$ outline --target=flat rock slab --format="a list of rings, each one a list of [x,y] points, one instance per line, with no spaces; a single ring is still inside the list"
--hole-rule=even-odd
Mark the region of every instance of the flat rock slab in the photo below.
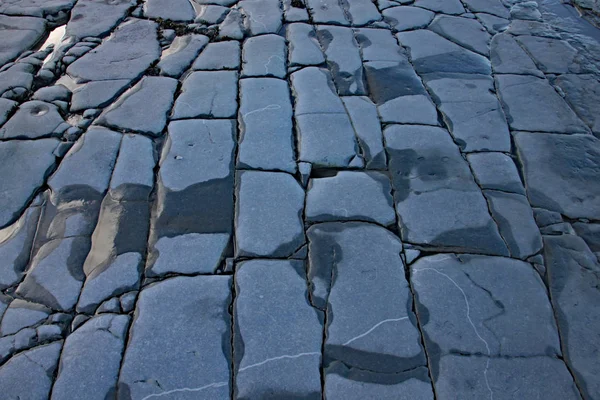
[[[490,57],[494,73],[501,74],[533,75],[542,78],[544,77],[542,72],[538,70],[535,64],[531,58],[522,48],[517,42],[512,35],[504,33],[493,36],[491,43],[491,48]]]
[[[65,34],[66,36],[78,38],[103,36],[112,30],[126,15],[129,10],[136,5],[136,0],[118,0],[114,1],[92,0],[78,0],[70,14],[71,16],[67,24]]]
[[[236,256],[257,257],[287,257],[293,254],[305,241],[302,219],[304,204],[304,191],[291,174],[276,172],[242,171],[238,175],[236,181],[236,219],[235,224]]]
[[[235,273],[236,296],[234,305],[235,323],[234,339],[235,391],[235,398],[264,398],[268,396],[294,397],[306,399],[321,399],[321,384],[320,371],[323,328],[323,314],[309,305],[303,262],[299,261],[271,260],[253,260],[237,264]],[[264,346],[267,339],[269,346]]]
[[[397,6],[395,7],[387,8],[382,13],[385,21],[398,31],[404,31],[418,29],[427,27],[433,19],[436,13],[422,8],[409,6]]]
[[[178,78],[189,68],[192,63],[209,42],[209,38],[203,35],[191,34],[190,35],[178,36],[174,39],[170,47],[162,52],[161,59],[157,66],[161,71],[162,75]]]
[[[0,48],[0,66],[17,57],[24,51],[32,47],[41,40],[45,33],[46,21],[42,18],[10,16],[6,15],[1,15],[2,11],[0,11],[0,30],[3,38]],[[4,5],[0,4],[0,10],[2,10]]]
[[[477,53],[488,56],[489,52],[489,45],[491,37],[485,30],[485,28],[475,19],[444,15],[440,15],[434,19],[428,28],[433,31],[449,40]]]
[[[273,34],[268,34],[250,38],[244,42],[242,54],[242,68],[241,77],[264,76],[270,76],[280,78],[285,78],[286,72],[287,46],[283,37]]]
[[[556,39],[525,35],[515,37],[519,44],[520,42],[536,63],[541,71],[548,74],[576,73],[591,72],[581,65],[582,60],[578,57],[577,50],[568,43],[568,42]]]
[[[191,118],[234,118],[237,110],[237,95],[238,91],[237,78],[237,72],[233,71],[198,71],[192,73],[184,80],[181,93],[177,99],[173,108],[172,119]]]
[[[500,191],[515,193],[525,195],[525,190],[515,164],[512,158],[503,153],[489,152],[473,153],[467,155],[467,159],[470,165],[476,180],[479,186],[484,189],[494,189]]]
[[[240,43],[237,41],[223,41],[221,42],[217,42],[209,43],[196,59],[192,65],[192,70],[225,70],[238,69],[240,64]]]
[[[342,223],[334,222],[313,225],[308,229],[309,251],[308,277],[311,289],[310,298],[313,305],[326,311],[325,356],[330,360],[338,360],[351,367],[382,373],[397,373],[425,365],[425,358],[412,309],[412,298],[405,276],[403,263],[400,257],[402,245],[399,239],[389,231],[374,224],[355,222]]]
[[[543,208],[558,212],[571,218],[597,218],[600,212],[600,140],[590,135],[564,135],[520,132],[515,134],[515,142],[519,157],[523,165],[523,169],[528,198],[532,206]]]
[[[488,254],[508,255],[508,251],[489,212],[487,203],[471,174],[468,164],[461,156],[457,146],[453,142],[447,131],[437,127],[391,125],[384,130],[384,137],[390,161],[390,169],[399,224],[403,240],[412,243],[434,248],[444,248]]]
[[[574,109],[577,114],[591,129],[594,134],[598,137],[600,136],[600,117],[597,112],[600,107],[600,80],[594,75],[581,74],[577,75],[573,74],[564,74],[557,77],[553,84],[557,84],[565,95],[565,99],[570,106]]]
[[[254,36],[267,33],[278,33],[282,26],[282,21],[283,11],[279,0],[261,0],[260,2],[251,0],[243,0],[238,3],[238,6],[246,17],[244,22],[251,35]]]
[[[469,11],[476,13],[481,13],[490,14],[501,18],[508,19],[510,16],[509,10],[505,7],[501,0],[463,0],[464,5],[465,4]]]
[[[455,15],[453,14],[461,14],[465,12],[465,10],[460,0],[417,0],[414,5],[420,7],[434,11],[438,13]]]
[[[316,33],[314,29],[311,25],[304,23],[294,23],[288,25],[286,31],[286,38],[289,43],[288,61],[290,66],[302,65],[306,66],[311,65],[318,65],[324,63],[325,59],[316,36]]]
[[[5,139],[35,139],[52,136],[56,136],[55,131],[58,126],[65,122],[60,114],[56,105],[38,100],[34,100],[23,103],[16,112],[3,126],[0,130],[0,138]]]
[[[189,22],[194,20],[196,14],[189,0],[148,0],[144,2],[144,14],[149,18],[161,18],[165,20]]]
[[[173,277],[147,287],[140,293],[119,378],[118,389],[120,395],[137,400],[167,392],[171,395],[189,399],[212,399],[228,397],[230,392],[231,318],[227,311],[231,301],[231,277],[226,276]]]

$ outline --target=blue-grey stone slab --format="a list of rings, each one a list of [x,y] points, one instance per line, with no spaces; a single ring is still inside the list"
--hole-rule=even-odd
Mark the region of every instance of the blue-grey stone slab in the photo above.
[[[11,335],[15,334],[24,328],[33,326],[47,319],[50,314],[50,309],[43,305],[19,299],[14,299],[5,311],[0,324],[0,335],[3,336]]]
[[[314,67],[307,67],[295,72],[291,74],[291,81],[295,102],[294,106],[295,116],[306,114],[341,114],[345,113],[344,106],[333,85],[333,81],[330,72],[325,69]]]
[[[292,22],[305,22],[309,21],[309,16],[304,3],[302,2],[293,2],[290,0],[283,0],[284,16],[285,21],[289,23]]]
[[[510,15],[509,11],[502,2],[501,0],[463,0],[463,3],[467,6],[468,10],[474,13],[481,13],[490,14],[501,18],[508,19]]]
[[[237,265],[235,276],[236,295],[233,312],[235,317],[233,344],[234,348],[235,387],[234,398],[265,398],[270,397],[314,399],[321,399],[321,380],[320,371],[323,328],[323,314],[312,307],[307,300],[308,296],[303,262],[282,260],[254,260],[243,262]]]
[[[453,16],[445,15],[440,15],[434,19],[428,28],[449,40],[468,49],[488,57],[489,51],[489,45],[491,37],[480,23],[476,19]]]
[[[52,136],[56,136],[55,131],[59,125],[65,122],[60,114],[56,105],[38,100],[34,100],[21,104],[16,112],[0,129],[0,138],[5,139],[35,139]]]
[[[241,77],[264,76],[271,76],[281,78],[286,77],[286,68],[287,50],[285,40],[281,35],[269,34],[255,37],[251,37],[244,42],[242,54],[242,68]]]
[[[245,16],[244,23],[252,36],[268,33],[276,33],[282,28],[283,11],[279,0],[263,0],[259,1],[251,0],[242,0],[237,5],[242,11]]]
[[[481,13],[477,13],[476,16],[477,18],[490,34],[495,36],[500,33],[504,32],[508,27],[511,22],[507,19],[499,17],[489,14]]]
[[[512,35],[504,33],[496,35],[492,38],[490,57],[494,73],[502,74],[533,75],[543,77],[543,73],[539,71],[531,58],[519,45]]]
[[[152,140],[141,135],[129,134],[124,134],[110,182],[110,197],[116,200],[143,201],[147,201],[154,184],[154,169],[156,162],[154,152],[154,148]]]
[[[345,25],[349,25],[349,22],[346,17],[346,13],[337,0],[306,0],[306,5],[314,23],[325,24]]]
[[[376,61],[381,61],[400,62],[406,59],[395,38],[389,30],[385,29],[362,28],[354,30],[355,36],[360,48],[361,57],[363,62]]]
[[[234,117],[237,110],[237,96],[238,92],[237,77],[237,71],[197,71],[192,73],[184,80],[181,93],[176,99],[172,114],[172,119],[191,118],[200,118],[204,117],[215,118],[230,118]]]
[[[232,8],[227,15],[224,20],[219,26],[218,39],[231,39],[240,40],[244,38],[246,31],[244,24],[244,18],[241,12],[238,8]]]
[[[553,83],[559,87],[564,95],[567,102],[574,110],[581,119],[589,126],[596,137],[600,137],[600,115],[597,111],[600,107],[600,80],[595,74],[561,74]]]
[[[0,6],[0,30],[2,37],[2,45],[0,48],[0,66],[16,58],[24,51],[29,49],[41,40],[45,33],[46,22],[43,18],[25,17],[4,15],[3,8],[8,4],[3,2]]]
[[[518,171],[512,158],[503,153],[493,152],[484,152],[480,153],[472,153],[467,155],[467,159],[470,165],[476,180],[480,187],[484,189],[493,189],[506,192],[521,194],[525,194],[525,190],[522,183]]]
[[[437,13],[456,15],[461,14],[465,12],[464,8],[460,0],[417,0],[413,5],[434,11]]]
[[[89,82],[74,89],[70,109],[71,112],[76,112],[88,109],[95,109],[104,107],[110,104],[118,96],[126,90],[130,83],[130,80],[124,79],[120,79],[116,80]]]
[[[381,15],[375,4],[370,0],[352,0],[345,3],[342,3],[348,8],[344,11],[346,12],[353,26],[362,26],[382,19]]]
[[[39,17],[49,17],[50,20],[52,16],[59,14],[60,12],[64,13],[69,11],[73,6],[76,0],[22,0],[16,3],[12,1],[7,1],[0,4],[0,13],[10,15],[27,15]]]
[[[365,160],[366,169],[385,169],[387,165],[387,160],[383,144],[383,135],[381,129],[380,122],[376,107],[368,97],[358,96],[346,96],[341,98],[350,118]]]
[[[207,70],[238,69],[240,64],[240,45],[238,41],[231,40],[233,41],[225,41],[209,43],[198,57],[197,57],[192,66],[192,70]]]
[[[435,16],[434,12],[422,8],[409,6],[394,6],[396,7],[387,8],[382,12],[385,21],[391,25],[396,31],[403,31],[424,28],[428,26]]]
[[[144,3],[144,15],[150,18],[161,18],[165,20],[188,22],[194,21],[196,14],[189,0],[146,0]]]
[[[12,114],[13,110],[17,108],[18,104],[17,102],[9,99],[4,98],[0,98],[0,127],[5,123],[9,116],[10,115]]]
[[[286,31],[286,38],[289,43],[289,66],[304,65],[318,65],[324,63],[325,59],[318,42],[316,38],[316,34],[314,29],[310,24],[302,23],[292,23],[287,26]]]
[[[176,37],[168,49],[162,51],[161,59],[157,66],[161,71],[162,75],[178,78],[182,75],[184,71],[188,69],[200,52],[208,44],[209,40],[208,36],[193,34],[182,36]]]
[[[224,7],[219,5],[198,5],[194,0],[193,4],[197,12],[197,16],[194,22],[199,22],[207,25],[220,24],[226,17],[230,10],[228,7]]]
[[[71,11],[69,20],[66,27],[65,36],[73,37],[79,39],[86,37],[97,37],[102,36],[109,32],[121,21],[126,17],[128,11],[137,4],[135,0],[113,0],[109,1],[101,0],[78,0]]]

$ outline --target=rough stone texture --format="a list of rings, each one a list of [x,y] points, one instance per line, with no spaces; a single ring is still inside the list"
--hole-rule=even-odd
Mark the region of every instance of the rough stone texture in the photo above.
[[[429,25],[428,29],[468,49],[488,57],[489,49],[489,44],[491,36],[487,33],[481,24],[477,20],[468,18],[459,17],[444,15],[440,15]]]
[[[556,79],[554,83],[559,87],[565,95],[565,99],[578,115],[591,129],[596,136],[600,136],[600,118],[596,111],[600,106],[600,80],[596,76],[583,74],[579,75],[571,74],[563,74]]]
[[[71,12],[71,17],[67,23],[65,35],[76,38],[81,38],[93,36],[102,36],[111,31],[113,27],[125,18],[127,11],[137,4],[134,0],[118,0],[114,1],[94,0],[78,0]]]
[[[486,153],[473,153],[467,155],[467,159],[470,165],[476,180],[480,187],[484,189],[493,189],[501,191],[515,193],[524,195],[525,191],[518,171],[513,160],[508,156],[502,153],[484,152]]]
[[[303,23],[294,23],[287,26],[286,33],[286,37],[289,43],[289,66],[300,65],[318,65],[324,63],[325,59],[318,42],[316,38],[316,34],[314,29],[311,25]]]
[[[280,1],[276,0],[263,0],[259,1],[247,0],[243,0],[238,3],[238,6],[246,17],[244,22],[251,35],[254,36],[267,33],[278,33],[282,25],[282,17],[283,13]]]
[[[205,117],[214,118],[230,118],[234,117],[237,109],[237,72],[231,71],[198,71],[191,74],[184,80],[181,93],[177,99],[173,108],[173,119],[190,118],[201,118]]]
[[[173,21],[193,21],[196,15],[194,10],[189,0],[146,0],[144,3],[144,12],[147,17],[152,18],[160,18]]]
[[[70,109],[72,112],[76,112],[88,109],[93,109],[106,106],[111,103],[114,99],[127,89],[130,81],[126,79],[117,79],[119,80],[114,80],[91,82],[85,84],[75,89],[73,93]]]
[[[387,164],[387,159],[383,145],[383,136],[377,112],[377,108],[369,98],[360,96],[349,96],[341,98],[350,118],[365,160],[365,165],[367,169],[385,169]]]
[[[50,313],[50,309],[42,305],[25,301],[15,298],[4,312],[0,326],[0,335],[5,336],[15,334],[24,328],[33,326],[46,319]]]
[[[433,20],[435,13],[431,11],[421,8],[409,6],[396,6],[398,7],[387,8],[382,13],[385,21],[389,23],[392,27],[398,31],[403,31],[424,28]]]
[[[209,38],[203,35],[190,34],[192,35],[180,36],[176,37],[169,48],[162,53],[160,61],[157,66],[161,71],[161,74],[175,78],[179,78],[183,72],[189,68],[200,52],[209,43]]]
[[[192,66],[192,70],[210,70],[233,69],[239,68],[240,62],[240,44],[236,41],[223,41],[221,42],[209,43],[196,59]]]
[[[465,12],[460,0],[417,0],[414,5],[424,8],[440,13],[447,14],[461,14]]]
[[[244,43],[242,54],[242,68],[241,77],[264,76],[271,76],[279,78],[285,78],[286,74],[286,65],[287,53],[285,39],[279,35],[269,34],[247,39]]]
[[[0,4],[0,24],[2,36],[2,43],[0,46],[0,66],[14,59],[24,51],[29,49],[39,42],[45,32],[46,21],[42,18],[10,16],[6,15],[2,15],[3,4]]]
[[[509,18],[510,14],[508,9],[503,5],[501,0],[463,0],[464,5],[465,4],[469,11],[477,13],[484,13],[494,15],[498,17],[505,18]]]
[[[0,130],[0,138],[5,139],[36,139],[44,137],[52,136],[56,128],[64,121],[56,106],[52,104],[35,100],[24,103],[20,106],[16,112],[3,126]]]

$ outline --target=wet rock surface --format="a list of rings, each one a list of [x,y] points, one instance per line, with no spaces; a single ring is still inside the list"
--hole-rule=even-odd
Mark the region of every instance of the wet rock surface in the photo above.
[[[233,399],[585,399],[600,398],[599,314],[600,244],[600,33],[587,21],[595,6],[579,1],[584,18],[570,5],[559,1],[489,0],[0,0],[0,399],[198,400]]]

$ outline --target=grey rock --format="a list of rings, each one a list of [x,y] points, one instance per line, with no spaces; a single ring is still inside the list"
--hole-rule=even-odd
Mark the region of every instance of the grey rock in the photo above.
[[[449,14],[453,14],[455,15],[464,13],[465,11],[462,4],[460,0],[417,0],[414,5],[416,6],[431,10],[437,13]]]
[[[418,250],[411,248],[409,248],[405,246],[404,248],[405,260],[406,264],[411,264],[416,259],[420,256],[421,252]]]
[[[4,313],[0,327],[0,335],[3,336],[15,334],[24,328],[33,326],[46,319],[50,314],[50,309],[42,305],[18,299],[14,299],[10,304]]]
[[[544,236],[544,256],[546,261],[548,285],[553,305],[556,311],[558,327],[563,339],[563,347],[565,351],[565,359],[572,371],[584,398],[593,398],[600,395],[600,385],[597,378],[600,367],[600,361],[598,357],[598,324],[600,309],[600,293],[598,289],[600,270],[600,265],[597,258],[592,254],[582,239],[572,235]]]
[[[66,27],[65,36],[72,37],[78,39],[91,36],[95,37],[99,37],[103,36],[109,32],[121,21],[126,17],[128,11],[136,5],[136,0],[118,0],[114,1],[94,0],[79,0],[75,5],[71,11],[69,20]]]
[[[40,101],[35,100],[24,103],[20,106],[16,112],[0,129],[0,138],[7,139],[34,139],[51,136],[57,127],[64,121],[55,105]]]
[[[490,62],[484,57],[468,50],[446,39],[431,31],[425,30],[419,30],[408,32],[401,32],[397,34],[399,42],[410,49],[413,65],[418,73],[449,72],[479,74],[484,74],[489,75],[491,72]]]
[[[527,52],[533,59],[541,70],[545,73],[559,74],[566,73],[578,73],[585,72],[584,67],[577,62],[577,50],[571,46],[568,42],[556,39],[532,36],[526,35],[516,36],[516,40],[523,45]]]
[[[179,394],[194,388],[193,397],[200,399],[229,398],[230,389],[231,337],[231,318],[227,311],[231,301],[231,276],[200,276],[198,277],[176,277],[148,286],[140,294],[118,383],[120,393],[126,392],[134,399],[140,399],[153,394],[158,395],[163,392],[172,390]]]
[[[116,296],[105,301],[97,308],[96,313],[98,315],[99,314],[114,313],[119,313],[120,311],[120,302],[118,298]]]
[[[591,251],[596,252],[600,252],[600,224],[594,223],[590,223],[576,222],[572,224],[578,236],[580,236],[587,244]]]
[[[86,398],[92,400],[103,400],[114,394],[119,372],[121,357],[125,344],[125,337],[129,321],[129,316],[107,314],[91,318],[76,330],[66,339],[62,353],[57,377],[52,392],[52,399]]]
[[[0,98],[0,127],[7,121],[8,117],[12,114],[13,110],[17,108],[18,103],[12,100],[7,99],[3,98]]]
[[[385,169],[387,165],[387,160],[383,144],[383,135],[381,129],[376,107],[368,97],[354,96],[341,97],[350,118],[356,134],[358,141],[365,159],[367,169]]]
[[[493,69],[495,73],[502,74],[532,75],[544,78],[543,72],[539,71],[529,55],[521,48],[512,35],[506,34],[498,34],[493,37],[491,44],[491,51],[490,56]]]
[[[286,29],[286,37],[289,44],[289,66],[304,65],[319,65],[325,62],[325,59],[318,42],[316,38],[316,34],[313,27],[311,25],[303,23],[294,23],[288,25]]]
[[[534,213],[534,217],[538,226],[543,227],[554,224],[563,222],[561,214],[557,212],[547,210],[540,208],[536,208],[532,208]]]
[[[0,5],[0,13],[11,15],[28,15],[40,17],[47,17],[50,21],[53,16],[57,16],[62,12],[68,12],[73,6],[75,0],[25,0],[17,3],[11,2],[5,2]]]
[[[127,313],[133,311],[137,297],[138,292],[129,292],[124,294],[120,297],[120,299],[121,307],[122,311]]]
[[[535,21],[543,19],[541,13],[538,9],[538,5],[536,1],[526,1],[515,4],[513,4],[510,9],[511,18],[514,19],[531,20]]]
[[[493,15],[482,13],[477,13],[476,16],[477,18],[492,36],[493,35],[500,33],[504,31],[508,28],[510,21],[507,19],[498,17]]]
[[[218,37],[221,39],[234,39],[238,40],[243,39],[245,33],[245,29],[243,25],[243,17],[241,13],[237,8],[233,8],[229,13],[224,20],[219,26],[219,33]]]
[[[399,239],[386,229],[370,223],[349,222],[345,223],[326,223],[314,225],[308,229],[309,251],[308,277],[310,284],[310,299],[314,306],[325,310],[327,324],[324,348],[326,357],[330,360],[339,360],[352,367],[385,373],[396,373],[425,365],[425,358],[412,308],[412,298],[404,272],[404,266],[400,256],[402,245]],[[403,337],[400,342],[394,337]]]
[[[308,13],[305,6],[303,2],[300,2],[301,6],[302,7],[298,7],[298,2],[294,2],[293,6],[291,0],[284,0],[283,2],[284,14],[284,18],[286,22],[308,22],[309,18]]]
[[[567,133],[588,133],[589,129],[576,115],[546,80],[532,76],[514,75],[497,75],[496,80],[500,96],[510,127],[515,130]]]
[[[353,0],[344,4],[347,8],[345,11],[349,17],[350,20],[353,26],[361,26],[372,23],[378,21],[382,19],[382,17],[374,3],[370,0]]]
[[[562,91],[568,104],[572,107],[577,114],[591,129],[594,134],[598,137],[600,136],[600,118],[597,112],[600,106],[600,81],[595,75],[587,74],[561,74],[554,82]]]
[[[203,35],[192,34],[181,36],[176,37],[168,49],[162,52],[161,59],[157,66],[161,70],[161,74],[175,78],[179,78],[185,70],[187,70],[198,55],[205,47],[209,41],[209,38]]]
[[[470,11],[476,13],[484,13],[493,15],[501,18],[508,19],[510,16],[509,10],[505,7],[501,0],[464,0],[463,2]]]
[[[263,0],[259,2],[251,0],[241,0],[237,5],[242,11],[245,16],[244,22],[248,30],[252,36],[268,33],[276,33],[282,28],[283,11],[279,0]]]
[[[234,0],[193,0],[195,4],[196,3],[200,5],[212,4],[221,5],[219,6],[229,7],[235,4],[237,2]]]
[[[238,174],[236,181],[237,198],[235,227],[236,249],[236,256],[288,257],[305,242],[302,218],[304,203],[304,190],[292,176],[286,173],[275,172],[243,171]]]
[[[109,186],[111,198],[118,201],[126,200],[133,201],[147,201],[154,184],[154,168],[156,163],[154,152],[153,143],[151,139],[140,135],[126,134],[123,137]]]
[[[0,390],[7,399],[19,399],[28,400],[45,399],[49,398],[50,392],[52,385],[52,377],[57,368],[59,358],[62,345],[61,340],[50,344],[38,347],[16,355],[4,364],[0,369]],[[27,385],[22,383],[27,381]]]
[[[238,264],[235,276],[236,296],[234,305],[235,325],[234,341],[235,398],[264,398],[277,394],[288,398],[321,399],[321,386],[320,373],[323,315],[310,306],[307,300],[308,296],[303,262],[299,261],[269,260],[252,260]],[[269,309],[269,314],[263,314],[261,310]],[[266,341],[269,345],[263,346]]]
[[[361,57],[364,62],[373,61],[382,61],[399,62],[406,59],[394,36],[386,29],[362,28],[353,30],[360,49]]]
[[[321,24],[349,25],[345,12],[338,1],[332,0],[306,0],[306,5],[314,23]]]
[[[563,235],[561,234],[575,235],[576,233],[571,224],[567,222],[558,223],[546,226],[540,229],[541,235]]]
[[[56,325],[40,325],[36,330],[37,337],[39,342],[46,342],[51,341],[58,340],[62,338],[62,330],[60,326]]]
[[[173,103],[173,97],[178,85],[178,81],[172,78],[147,76],[131,89],[123,94],[116,103],[106,110],[97,120],[98,124],[125,130],[149,134],[153,136],[159,136],[166,125],[168,113]]]
[[[158,43],[156,31],[158,27],[156,23],[149,21],[132,19],[119,26],[109,39],[87,54],[70,65],[66,72],[79,83],[90,81],[126,79],[134,79],[140,76],[160,55],[160,47]]]
[[[8,4],[3,2],[0,6],[0,26],[2,26],[2,47],[0,47],[0,66],[1,66],[14,59],[24,51],[30,49],[40,41],[45,33],[46,21],[41,18],[1,15],[6,13],[4,9]]]
[[[502,153],[487,152],[485,153],[472,153],[467,155],[467,159],[473,171],[476,180],[480,187],[484,189],[492,189],[525,195],[525,190],[514,162],[510,157]]]
[[[71,326],[71,330],[74,331],[84,323],[90,319],[92,317],[82,314],[77,314],[73,320]]]
[[[337,90],[340,95],[366,95],[365,80],[363,74],[362,64],[358,44],[355,40],[353,30],[345,27],[327,26],[319,25],[317,28],[317,36],[326,56],[327,62],[333,78]]]
[[[489,45],[491,36],[487,33],[481,24],[477,20],[468,18],[444,15],[440,15],[433,20],[428,29],[433,31],[449,40],[477,53],[487,56],[489,53]]]
[[[289,89],[286,81],[272,78],[253,78],[240,80],[241,103],[239,112],[240,132],[238,155],[238,167],[255,169],[278,170],[293,173],[297,170],[294,155],[294,143],[292,119],[292,108]]]
[[[238,69],[240,65],[240,45],[238,41],[232,41],[225,41],[209,43],[206,47],[193,63],[192,68],[194,70],[211,70],[234,69]]]
[[[203,5],[201,6],[197,6],[197,17],[195,18],[195,22],[203,23],[208,25],[219,24],[225,19],[230,10],[228,7],[224,7],[219,5]]]
[[[597,218],[600,212],[600,168],[598,162],[600,158],[600,140],[590,135],[562,135],[531,133],[524,132],[515,134],[515,142],[520,160],[523,165],[523,172],[529,200],[532,206],[558,212],[570,218]]]
[[[234,117],[237,109],[237,72],[233,71],[198,71],[192,73],[184,80],[181,93],[177,99],[173,108],[173,119],[206,117],[217,118],[230,118]]]
[[[18,219],[21,213],[45,181],[47,176],[55,166],[56,160],[53,152],[60,141],[54,139],[41,139],[33,141],[14,141],[0,142],[0,157],[3,161],[0,165],[0,174],[3,178],[0,184],[0,227],[4,228]]]
[[[89,82],[75,89],[73,92],[72,100],[70,110],[72,112],[76,112],[92,108],[102,108],[108,105],[129,87],[130,80],[110,80],[93,82]]]
[[[498,98],[493,94],[494,83],[491,77],[469,74],[443,74],[439,75],[428,75],[425,79],[425,83],[430,89],[439,109],[442,113],[451,133],[464,152],[480,151],[484,150],[509,152],[511,148],[510,135],[507,123]]]
[[[269,34],[249,38],[244,42],[242,54],[242,68],[241,77],[264,76],[272,76],[282,78],[286,77],[286,66],[287,52],[285,40],[283,37],[273,34]]]
[[[189,0],[148,0],[144,2],[144,14],[150,18],[161,18],[167,20],[189,22],[194,20],[196,16],[194,9]]]
[[[46,102],[53,102],[59,100],[67,102],[71,99],[71,91],[63,85],[55,85],[38,89],[32,96],[32,100],[38,100]]]
[[[312,168],[312,164],[305,162],[299,162],[298,165],[298,171],[300,175],[302,186],[305,187],[307,186],[309,178],[311,174]]]
[[[422,8],[409,6],[397,6],[395,7],[387,8],[382,12],[385,21],[389,23],[395,30],[400,31],[412,30],[427,27],[433,19],[436,13]]]
[[[512,256],[516,258],[525,259],[541,250],[542,246],[542,239],[537,226],[535,222],[532,210],[525,196],[518,194],[508,193],[491,190],[485,190],[484,194],[489,202],[491,214],[498,225],[500,233],[504,239]]]
[[[307,193],[305,216],[307,221],[311,222],[338,221],[361,221],[375,222],[384,226],[392,225],[396,222],[389,179],[385,174],[377,172],[341,171],[331,177],[315,178],[310,180]]]
[[[3,294],[0,294],[0,322],[4,313],[12,300],[12,298]]]
[[[293,92],[295,99],[295,105],[294,110],[296,115],[326,113],[329,114],[345,114],[346,112],[341,99],[337,96],[330,73],[325,69],[314,67],[307,67],[295,72],[291,74],[291,80]]]

